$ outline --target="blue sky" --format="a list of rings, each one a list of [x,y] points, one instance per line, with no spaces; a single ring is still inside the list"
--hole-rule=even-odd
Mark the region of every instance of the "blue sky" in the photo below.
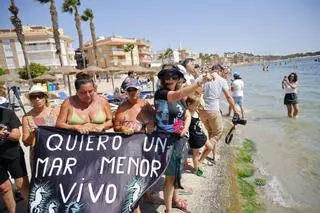
[[[127,37],[145,38],[151,41],[153,50],[159,50],[167,48],[178,48],[180,43],[182,48],[190,49],[198,52],[213,53],[234,52],[251,52],[255,54],[286,54],[298,52],[320,51],[320,10],[320,0],[227,0],[200,0],[194,1],[184,0],[163,0],[159,1],[149,0],[130,0],[118,1],[106,0],[81,0],[80,12],[89,7],[94,11],[96,30],[97,35],[117,35]],[[51,26],[49,11],[49,6],[41,5],[34,0],[15,0],[20,10],[20,16],[24,24]],[[59,26],[64,29],[65,33],[74,38],[74,47],[79,46],[73,16],[61,12],[62,0],[55,0],[59,13]],[[9,11],[7,10],[10,0],[0,0],[0,28],[12,27],[9,21]],[[85,41],[91,40],[88,23],[82,23]]]

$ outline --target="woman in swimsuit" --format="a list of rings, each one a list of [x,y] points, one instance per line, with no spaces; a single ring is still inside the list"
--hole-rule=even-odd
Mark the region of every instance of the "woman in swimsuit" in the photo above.
[[[150,133],[154,131],[154,122],[155,114],[154,110],[150,104],[145,100],[139,99],[140,93],[140,88],[137,82],[131,82],[126,85],[125,91],[127,96],[127,100],[122,104],[118,108],[115,114],[114,127],[115,132],[121,132],[125,134],[130,135],[135,133],[140,132]],[[161,199],[155,194],[149,191],[145,193],[143,197],[145,201],[156,204],[161,204]],[[135,208],[135,213],[139,213],[141,212],[139,207]]]
[[[126,86],[125,90],[128,98],[124,103],[119,106],[115,114],[114,127],[115,132],[122,132],[126,134],[132,134],[138,132],[144,132],[149,133],[154,130],[154,120],[155,114],[154,110],[150,104],[145,100],[139,99],[140,92],[140,87],[136,82],[132,82]]]
[[[22,130],[23,128],[22,140],[25,146],[30,146],[30,164],[32,169],[33,161],[33,154],[34,152],[33,147],[35,144],[35,131],[38,126],[55,126],[57,117],[59,113],[60,108],[55,108],[49,105],[48,98],[48,94],[45,88],[37,85],[33,85],[30,91],[27,96],[33,108],[25,115],[23,116],[22,121]]]
[[[108,101],[102,97],[98,96],[96,90],[96,86],[93,81],[92,77],[87,74],[83,73],[79,73],[76,77],[75,84],[76,91],[76,95],[70,97],[64,101],[61,107],[60,113],[57,119],[56,127],[75,130],[83,134],[87,134],[90,132],[100,132],[112,128],[112,115]]]

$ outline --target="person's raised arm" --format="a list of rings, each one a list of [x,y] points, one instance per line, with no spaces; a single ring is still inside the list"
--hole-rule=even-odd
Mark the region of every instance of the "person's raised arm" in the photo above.
[[[282,89],[285,89],[285,86],[286,82],[285,84],[286,80],[286,75],[282,81],[282,85],[281,83],[282,87]]]
[[[286,80],[286,84],[292,88],[293,89],[297,88],[298,84],[299,83],[295,82],[290,83],[289,80]]]
[[[198,79],[196,79],[195,83],[182,88],[177,91],[169,91],[167,95],[167,99],[169,103],[170,102],[180,100],[192,93],[199,89],[203,84],[211,80],[212,80],[212,76],[210,74],[206,74],[203,78],[201,75]]]

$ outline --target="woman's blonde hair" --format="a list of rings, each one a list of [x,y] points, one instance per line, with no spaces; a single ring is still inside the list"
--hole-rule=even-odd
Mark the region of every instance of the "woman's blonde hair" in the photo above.
[[[189,104],[194,104],[195,103],[200,104],[200,97],[196,96],[188,96],[185,102],[186,102],[187,106],[191,105]]]
[[[0,84],[0,97],[6,97],[7,95],[7,89],[4,84]]]

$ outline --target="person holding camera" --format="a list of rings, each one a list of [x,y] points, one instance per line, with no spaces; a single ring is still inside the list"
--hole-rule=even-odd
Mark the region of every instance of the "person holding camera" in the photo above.
[[[205,103],[204,110],[201,110],[200,116],[202,121],[207,129],[209,135],[209,139],[213,146],[212,152],[213,156],[211,160],[213,164],[217,159],[215,151],[215,147],[217,143],[221,137],[223,128],[222,123],[222,116],[220,110],[220,99],[222,92],[235,114],[240,115],[236,107],[233,99],[230,93],[228,84],[226,79],[222,78],[218,73],[223,71],[224,68],[220,64],[214,65],[211,69],[213,80],[209,81],[203,85],[204,93],[203,98]]]
[[[298,116],[299,110],[298,100],[297,93],[298,81],[297,83],[298,78],[296,73],[294,72],[293,72],[287,77],[288,76],[284,76],[282,83],[282,88],[285,92],[284,103],[287,107],[287,114],[289,118],[295,118]]]
[[[13,192],[12,185],[9,179],[9,174],[15,179],[15,183],[17,190],[21,190],[23,197],[25,202],[28,202],[28,193],[29,183],[23,150],[21,148],[19,144],[20,134],[19,128],[21,125],[20,120],[12,110],[4,108],[0,108],[0,193],[7,209],[9,213],[16,213],[16,202],[14,198]]]

